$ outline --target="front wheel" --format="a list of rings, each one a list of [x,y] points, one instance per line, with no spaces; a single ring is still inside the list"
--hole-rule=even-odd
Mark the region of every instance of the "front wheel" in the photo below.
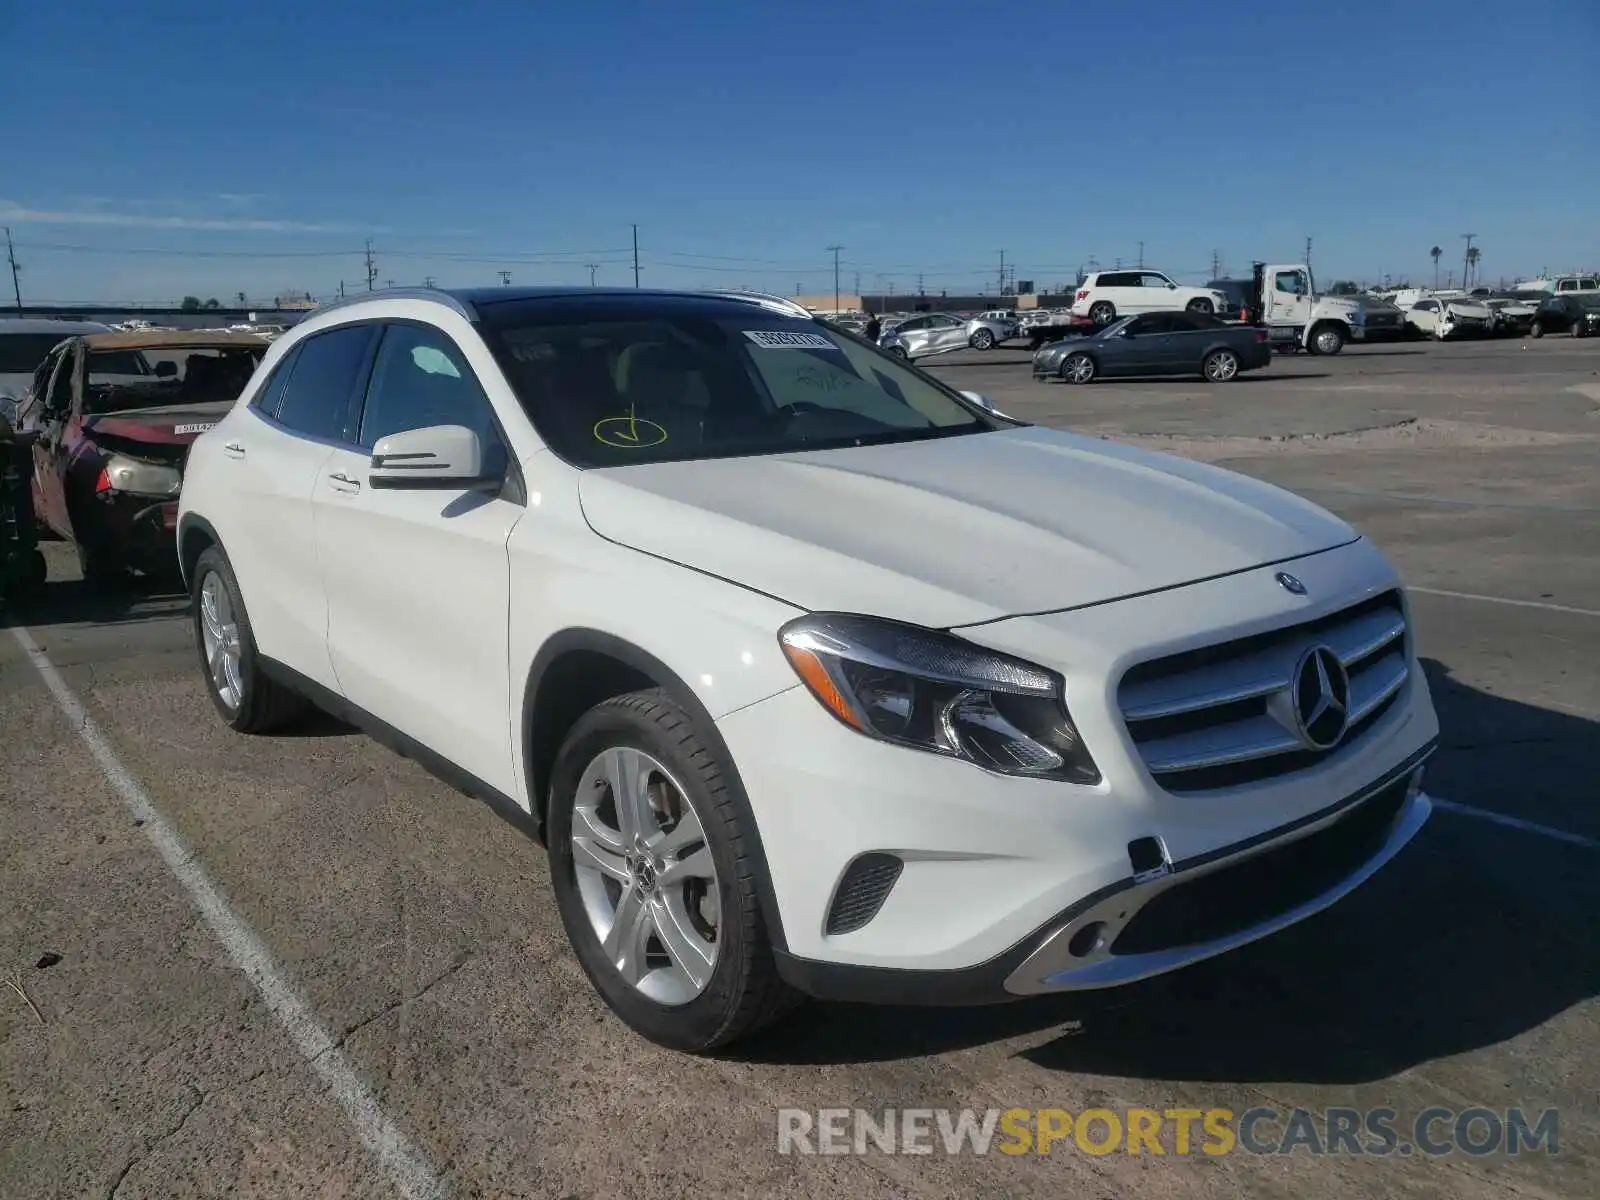
[[[903,345],[896,345],[890,348],[890,353],[902,361],[909,361],[909,356],[908,352]]]
[[[1571,337],[1583,337],[1587,336],[1586,320],[1580,315],[1575,319],[1571,328]]]
[[[1320,355],[1335,355],[1339,353],[1345,343],[1345,339],[1341,330],[1336,325],[1324,325],[1313,334],[1312,345],[1314,352]]]
[[[1545,329],[1543,323],[1536,320],[1530,326],[1529,332],[1530,336],[1536,339],[1544,337]]]
[[[606,1004],[634,1031],[659,1045],[696,1054],[740,1040],[783,1014],[799,999],[778,975],[755,888],[759,866],[750,851],[755,830],[746,828],[718,762],[687,711],[663,691],[654,689],[608,699],[581,717],[565,739],[553,767],[549,800],[549,850],[553,888],[563,924],[578,961]]]
[[[981,328],[973,335],[970,343],[973,348],[984,351],[991,349],[995,344],[995,335],[989,328]]]
[[[1064,381],[1077,385],[1087,384],[1093,381],[1098,370],[1093,359],[1087,353],[1077,352],[1066,357],[1061,366],[1061,375]]]
[[[1187,304],[1187,312],[1206,315],[1212,315],[1215,311],[1213,303],[1209,300],[1202,298],[1196,298]]]
[[[218,546],[205,549],[195,563],[191,592],[196,648],[209,696],[225,723],[240,733],[265,733],[277,728],[303,713],[307,702],[262,672],[249,617],[228,559]]]
[[[1227,382],[1235,379],[1239,371],[1239,358],[1230,350],[1215,350],[1204,359],[1202,366],[1202,374],[1209,382]]]

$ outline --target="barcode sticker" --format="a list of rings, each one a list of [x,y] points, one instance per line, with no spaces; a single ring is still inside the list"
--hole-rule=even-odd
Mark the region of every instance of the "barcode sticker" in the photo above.
[[[768,349],[835,350],[839,348],[829,339],[821,334],[806,332],[791,332],[767,330],[745,331],[745,336],[758,346]]]

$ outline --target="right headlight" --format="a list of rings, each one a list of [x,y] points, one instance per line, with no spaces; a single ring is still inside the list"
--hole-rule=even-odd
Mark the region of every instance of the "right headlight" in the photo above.
[[[780,643],[791,664],[817,700],[838,720],[860,733],[880,740],[964,760],[997,773],[1090,785],[1101,777],[1073,722],[1065,702],[1063,679],[1053,671],[985,649],[947,634],[859,615],[820,613],[799,618],[780,629]]]

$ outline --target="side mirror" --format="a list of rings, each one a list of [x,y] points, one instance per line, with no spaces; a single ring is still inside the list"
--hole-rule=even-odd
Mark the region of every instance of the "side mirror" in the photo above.
[[[464,426],[442,425],[403,431],[379,439],[372,451],[369,483],[375,489],[412,490],[469,490],[501,485],[503,474],[484,474],[483,447],[476,433]]]
[[[178,375],[177,364],[170,360],[164,360],[155,364],[154,371],[154,376],[162,378],[174,378]]]

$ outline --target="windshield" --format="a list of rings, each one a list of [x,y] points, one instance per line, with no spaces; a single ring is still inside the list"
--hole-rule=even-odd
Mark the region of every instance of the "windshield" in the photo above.
[[[195,347],[175,345],[137,349],[92,351],[88,357],[84,411],[98,414],[147,408],[228,402],[236,399],[251,376],[265,347]]]
[[[980,433],[1000,424],[930,379],[841,332],[817,322],[782,319],[760,312],[738,317],[676,314],[526,324],[511,322],[483,331],[541,437],[564,459],[583,467],[782,453]]]

